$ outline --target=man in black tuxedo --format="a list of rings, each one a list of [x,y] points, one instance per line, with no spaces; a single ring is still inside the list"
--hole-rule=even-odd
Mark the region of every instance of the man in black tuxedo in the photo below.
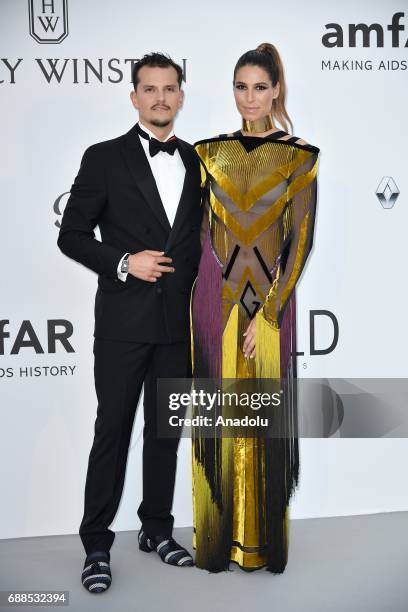
[[[98,408],[86,479],[84,513],[79,531],[86,555],[81,583],[91,592],[103,592],[111,585],[110,551],[115,535],[108,527],[115,517],[122,494],[129,445],[136,407],[144,384],[143,500],[137,511],[142,524],[139,534],[139,548],[146,552],[157,551],[163,561],[177,566],[193,565],[192,556],[172,538],[173,521],[172,508],[179,438],[159,438],[157,434],[157,411],[166,407],[157,405],[157,378],[186,378],[191,377],[189,307],[190,291],[197,272],[200,253],[201,194],[199,161],[192,146],[174,136],[173,125],[177,112],[183,103],[182,69],[167,56],[159,53],[145,55],[134,67],[131,101],[139,113],[139,121],[126,135],[90,146],[85,152],[62,219],[58,245],[63,253],[98,273],[98,286],[95,300],[94,371]],[[101,241],[97,240],[93,231],[96,225],[100,227]]]

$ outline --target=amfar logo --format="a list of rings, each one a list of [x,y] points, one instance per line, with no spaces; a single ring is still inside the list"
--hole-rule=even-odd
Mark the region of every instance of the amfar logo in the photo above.
[[[323,35],[322,40],[322,44],[326,47],[330,48],[337,47],[343,48],[347,43],[350,48],[357,46],[357,33],[359,33],[359,38],[362,39],[362,47],[368,47],[373,46],[380,47],[384,47],[384,27],[378,23],[373,23],[369,25],[364,23],[352,24],[348,24],[347,29],[344,31],[342,26],[337,23],[324,24],[326,29],[330,28],[334,30]],[[400,19],[404,17],[404,12],[399,12],[392,15],[391,24],[386,25],[386,29],[391,33],[391,43],[392,47],[400,47],[400,32],[405,30],[404,25],[399,23]],[[371,32],[375,32],[374,44],[370,45]],[[408,47],[408,38],[405,43],[404,47]],[[344,41],[345,36],[349,39]]]
[[[73,353],[75,351],[69,340],[73,333],[74,329],[72,324],[69,320],[61,319],[49,319],[47,323],[46,341],[47,351],[49,354],[56,353],[57,342],[61,343],[67,353]],[[45,351],[33,326],[30,320],[23,320],[13,340],[12,346],[10,350],[10,355],[17,355],[22,348],[32,348],[36,354],[44,354]],[[10,338],[10,332],[5,329],[10,325],[10,320],[0,320],[0,355],[5,355],[5,339]]]
[[[62,42],[68,35],[68,13],[67,0],[29,0],[29,31],[31,36],[40,44],[57,44]]]
[[[384,209],[392,209],[398,197],[400,192],[393,178],[389,176],[384,176],[380,182],[376,190],[376,194],[379,201]]]

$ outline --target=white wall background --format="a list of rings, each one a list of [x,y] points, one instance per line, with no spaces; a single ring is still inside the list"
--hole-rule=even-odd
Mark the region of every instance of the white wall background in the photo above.
[[[406,32],[401,33],[400,48],[393,48],[387,27],[394,13],[403,10],[400,2],[361,1],[357,3],[319,0],[306,4],[298,0],[278,4],[258,0],[250,17],[247,2],[231,2],[134,2],[127,0],[105,3],[94,0],[69,0],[69,36],[60,44],[39,44],[29,35],[27,0],[2,0],[0,7],[0,56],[14,63],[23,57],[12,85],[6,65],[0,60],[1,267],[0,320],[9,320],[0,367],[0,468],[2,492],[0,538],[77,533],[82,514],[84,485],[96,411],[96,398],[93,385],[93,308],[97,275],[62,255],[56,246],[57,230],[53,202],[71,187],[85,147],[128,131],[138,117],[129,101],[130,67],[122,62],[153,50],[167,51],[178,63],[187,58],[186,104],[178,119],[176,133],[189,142],[239,128],[240,122],[233,100],[231,84],[234,64],[243,52],[265,41],[275,43],[283,57],[289,91],[286,106],[295,126],[295,134],[320,147],[319,196],[315,246],[298,290],[298,327],[300,376],[318,377],[407,377],[406,287],[405,282],[408,175],[406,171],[407,101],[406,70],[376,70],[379,60],[406,60]],[[405,439],[310,440],[301,440],[301,486],[291,507],[292,518],[355,514],[408,509],[407,475],[407,443]],[[118,530],[138,529],[137,509],[141,498],[141,452],[142,412],[140,408],[135,422],[123,498],[112,529]],[[326,49],[321,41],[327,23],[381,23],[385,32],[385,47],[348,48]],[[325,356],[308,356],[310,309],[327,309],[337,315],[341,335],[335,351]],[[190,439],[181,441],[174,509],[177,526],[192,525]],[[84,84],[82,58],[99,59],[119,58],[126,75],[121,83],[111,84],[106,77],[118,75],[106,69],[102,85],[92,76],[90,84]],[[47,354],[47,319],[66,319],[72,322],[74,354],[57,345],[57,354]],[[9,354],[23,319],[31,321],[45,352],[37,355],[31,347],[23,347],[19,354]],[[374,193],[382,176],[393,176],[401,192],[393,210],[383,210]],[[70,59],[60,84],[47,83],[34,58]],[[19,377],[19,367],[75,365],[74,375]],[[372,71],[322,71],[322,60],[372,60]],[[73,84],[71,59],[78,58],[79,84]],[[319,341],[330,343],[330,327],[320,326]],[[3,373],[8,367],[15,373],[9,378]]]

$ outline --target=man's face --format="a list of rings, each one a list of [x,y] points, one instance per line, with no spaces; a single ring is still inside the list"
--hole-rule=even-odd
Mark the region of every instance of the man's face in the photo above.
[[[139,117],[144,124],[160,127],[165,127],[171,125],[174,120],[178,110],[182,105],[184,96],[184,92],[179,88],[177,71],[172,67],[155,67],[143,66],[138,73],[139,80],[136,90],[131,92],[131,99],[134,106],[139,112]]]

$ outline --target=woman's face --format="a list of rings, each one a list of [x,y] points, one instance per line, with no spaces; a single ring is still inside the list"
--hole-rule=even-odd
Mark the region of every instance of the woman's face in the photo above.
[[[274,88],[266,70],[258,66],[252,65],[247,65],[242,67],[237,71],[234,84],[234,95],[237,108],[244,119],[254,121],[263,117],[271,112],[273,99],[279,95],[279,81]]]

